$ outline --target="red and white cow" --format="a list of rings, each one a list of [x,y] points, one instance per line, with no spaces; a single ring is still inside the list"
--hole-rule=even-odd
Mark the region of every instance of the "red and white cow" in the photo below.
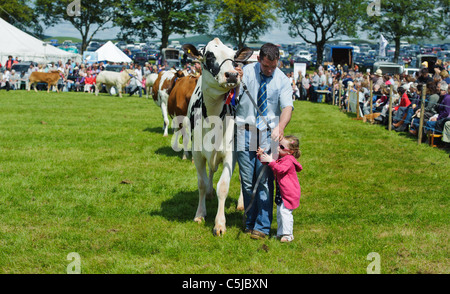
[[[193,123],[189,124],[193,129],[192,153],[197,172],[199,195],[199,202],[194,221],[201,223],[206,215],[205,199],[207,194],[213,194],[213,174],[217,171],[219,164],[223,162],[223,170],[217,185],[216,192],[218,199],[218,208],[215,220],[214,235],[220,235],[226,232],[225,201],[229,190],[230,182],[236,161],[236,155],[233,144],[234,130],[234,124],[233,107],[226,104],[228,93],[239,86],[241,79],[235,68],[237,62],[244,62],[251,56],[253,51],[249,48],[244,48],[236,52],[223,44],[220,39],[216,38],[211,41],[199,52],[193,45],[187,44],[183,45],[183,50],[191,57],[199,60],[202,64],[202,74],[192,95],[188,109],[188,118]],[[210,134],[220,129],[220,135],[215,137],[213,146],[219,144],[221,148],[206,148],[205,142]],[[222,128],[217,128],[211,121],[217,122],[218,118],[222,120]],[[209,178],[206,171],[208,165],[209,171]]]
[[[154,83],[152,89],[152,96],[155,102],[161,109],[163,117],[164,123],[163,125],[164,135],[166,138],[168,135],[168,130],[169,122],[167,106],[169,96],[175,84],[176,80],[180,77],[184,76],[183,72],[172,69],[166,71],[161,71],[158,76],[158,77]]]
[[[176,117],[181,119],[187,116],[189,102],[198,82],[200,75],[193,75],[189,74],[185,76],[178,79],[176,83],[169,96],[168,103],[168,113],[172,118]],[[175,119],[172,126],[174,130],[176,134],[178,134],[178,131],[175,131],[177,129],[181,130],[181,136],[183,139],[183,148],[179,148],[179,136],[177,135],[173,138],[172,146],[177,149],[184,149],[183,159],[187,159],[188,155],[188,147],[190,140],[190,132],[189,130],[186,132],[182,125],[182,121]]]

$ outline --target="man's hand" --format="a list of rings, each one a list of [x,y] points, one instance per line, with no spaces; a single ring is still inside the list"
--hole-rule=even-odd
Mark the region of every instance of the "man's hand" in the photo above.
[[[238,75],[241,79],[241,81],[243,76],[243,72],[242,68],[238,67],[235,67],[235,69],[238,73]]]

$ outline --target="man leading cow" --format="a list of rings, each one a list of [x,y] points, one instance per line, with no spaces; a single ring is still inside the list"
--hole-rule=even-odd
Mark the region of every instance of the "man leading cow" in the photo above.
[[[246,65],[243,69],[242,83],[239,91],[240,95],[239,104],[236,111],[236,143],[237,159],[241,180],[241,186],[243,193],[245,210],[249,209],[245,223],[245,232],[251,234],[252,239],[261,239],[268,235],[270,230],[272,219],[274,185],[273,184],[273,174],[270,168],[263,169],[263,165],[257,158],[256,150],[259,146],[268,153],[277,151],[278,142],[284,138],[284,130],[289,122],[293,111],[292,88],[289,79],[277,66],[280,55],[278,47],[270,43],[266,43],[260,49],[257,63]],[[253,189],[262,170],[263,174],[253,202],[250,207]],[[259,108],[266,121],[261,118],[255,106]],[[251,97],[249,97],[242,84],[246,85]],[[255,99],[253,103],[250,99]]]

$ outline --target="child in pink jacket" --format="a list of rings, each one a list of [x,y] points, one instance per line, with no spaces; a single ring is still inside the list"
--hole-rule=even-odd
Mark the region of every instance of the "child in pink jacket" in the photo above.
[[[293,231],[293,218],[292,211],[298,207],[301,193],[301,189],[297,175],[302,169],[301,164],[295,159],[300,157],[301,153],[299,149],[299,140],[294,136],[286,136],[279,142],[278,150],[279,158],[275,161],[271,155],[266,154],[260,147],[257,152],[262,163],[267,162],[269,166],[273,171],[277,186],[277,196],[274,198],[277,205],[277,222],[278,226],[277,233],[277,237],[281,238],[281,242],[290,242],[294,240]]]

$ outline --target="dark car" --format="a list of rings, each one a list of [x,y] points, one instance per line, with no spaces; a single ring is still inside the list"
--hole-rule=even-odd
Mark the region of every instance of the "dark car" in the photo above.
[[[11,70],[15,70],[15,72],[20,74],[21,78],[29,69],[31,64],[32,64],[35,66],[37,66],[37,63],[30,61],[24,61],[26,62],[22,62],[14,64],[13,63]]]
[[[292,58],[292,62],[295,63],[304,63],[306,64],[306,68],[309,68],[311,64],[311,62],[307,60],[308,59],[301,57],[295,56]]]
[[[160,53],[158,50],[154,50],[152,49],[147,52],[147,58],[150,60],[158,60]]]
[[[363,67],[368,68],[372,68],[375,62],[375,58],[369,57],[367,57],[364,61],[362,65]]]
[[[140,51],[141,52],[136,52],[134,55],[134,63],[137,64],[143,65],[148,61],[147,54],[146,52]]]

